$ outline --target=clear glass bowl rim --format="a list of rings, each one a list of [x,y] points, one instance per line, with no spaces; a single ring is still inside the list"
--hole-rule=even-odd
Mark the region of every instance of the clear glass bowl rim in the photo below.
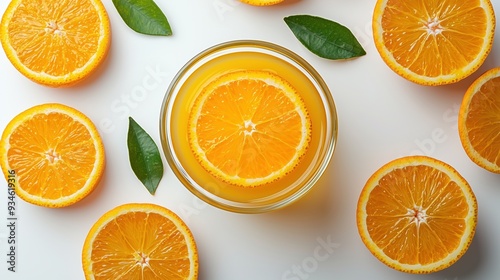
[[[160,137],[162,149],[168,163],[171,169],[177,178],[190,192],[203,201],[217,208],[232,212],[241,213],[261,213],[279,209],[296,201],[307,193],[316,183],[327,169],[335,150],[338,132],[338,119],[336,107],[331,93],[326,83],[317,71],[305,60],[297,54],[286,48],[276,44],[265,41],[257,40],[234,40],[217,44],[203,50],[190,59],[177,73],[172,80],[165,94],[161,107],[159,124],[160,126]],[[247,47],[257,49],[263,49],[280,55],[287,58],[295,64],[299,70],[306,74],[311,78],[323,100],[327,100],[322,104],[329,109],[325,112],[330,114],[326,118],[332,122],[326,124],[332,127],[326,128],[331,130],[331,136],[325,143],[326,146],[319,166],[309,181],[305,182],[301,188],[291,195],[279,201],[272,203],[261,205],[255,205],[238,202],[233,202],[220,198],[213,194],[209,195],[205,194],[207,191],[202,187],[196,184],[191,183],[186,172],[182,168],[180,163],[171,144],[168,129],[170,102],[174,102],[178,92],[174,91],[179,85],[180,81],[205,57],[223,50],[238,47]]]

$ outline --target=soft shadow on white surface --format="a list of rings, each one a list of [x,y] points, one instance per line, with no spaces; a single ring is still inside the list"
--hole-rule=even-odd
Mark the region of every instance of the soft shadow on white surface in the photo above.
[[[198,245],[200,257],[200,280],[404,280],[494,280],[500,275],[500,258],[498,204],[500,197],[500,175],[488,173],[471,163],[461,147],[456,130],[456,106],[473,80],[487,70],[500,65],[500,36],[496,37],[492,53],[480,69],[469,77],[455,84],[441,87],[425,87],[408,82],[391,71],[382,61],[373,44],[371,30],[371,17],[376,0],[289,0],[272,7],[253,7],[231,0],[156,1],[166,14],[175,34],[167,38],[154,38],[134,33],[121,20],[111,2],[105,0],[112,25],[112,39],[110,52],[105,62],[87,81],[70,88],[55,89],[39,86],[19,74],[0,50],[0,79],[2,98],[0,105],[0,126],[4,127],[14,115],[31,106],[47,102],[59,102],[79,109],[96,122],[105,143],[107,164],[104,176],[94,192],[80,202],[64,209],[45,209],[17,200],[19,220],[18,237],[19,273],[8,273],[4,262],[6,249],[5,204],[0,204],[0,280],[61,279],[79,280],[84,278],[81,266],[81,249],[88,230],[103,213],[120,204],[130,202],[153,202],[171,209],[182,217],[192,230]],[[129,165],[126,146],[127,116],[131,115],[158,141],[158,122],[159,108],[172,77],[194,55],[212,45],[235,39],[259,39],[279,44],[297,53],[312,64],[327,82],[336,103],[339,119],[339,135],[336,150],[330,165],[317,185],[304,197],[292,205],[270,213],[247,215],[226,212],[200,202],[181,185],[165,164],[166,171],[155,196],[151,196],[134,176]],[[448,269],[429,275],[413,275],[399,272],[387,267],[370,254],[358,235],[355,218],[358,195],[369,176],[382,164],[399,156],[407,155],[416,150],[428,153],[451,164],[469,181],[477,196],[479,205],[479,222],[474,240],[465,255]],[[296,14],[310,14],[332,19],[352,29],[368,52],[366,56],[348,61],[331,61],[319,58],[307,50],[294,36],[283,21],[283,17]],[[142,99],[129,106],[123,101],[155,70],[161,72],[155,87]],[[441,142],[427,142],[435,129],[441,129],[448,140]],[[110,120],[115,130],[106,131],[101,123]],[[491,0],[496,9],[500,10],[500,0]],[[0,1],[0,11],[4,11],[8,1]],[[315,258],[315,250],[321,250],[321,259]],[[294,273],[294,269],[302,269],[303,277]],[[0,191],[0,198],[5,199],[6,191]],[[328,242],[331,247],[320,247]]]
[[[479,279],[481,270],[486,264],[484,262],[487,257],[489,248],[482,242],[481,235],[482,228],[478,225],[477,231],[473,240],[467,252],[454,264],[448,268],[440,272],[435,275],[444,276],[443,278],[448,278],[460,276],[469,279]]]

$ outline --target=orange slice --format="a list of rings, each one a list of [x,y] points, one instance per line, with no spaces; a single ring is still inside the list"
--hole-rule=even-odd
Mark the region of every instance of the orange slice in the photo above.
[[[214,176],[224,181],[235,185],[246,186],[258,186],[279,179],[292,170],[298,163],[307,150],[310,141],[311,123],[307,110],[300,96],[290,84],[275,74],[264,71],[237,71],[222,75],[207,85],[196,99],[190,115],[189,124],[189,142],[192,150],[203,167]]]
[[[175,213],[163,207],[152,204],[124,204],[113,209],[102,216],[91,228],[85,240],[82,253],[82,264],[86,280],[132,279],[137,280],[195,280],[198,276],[198,254],[194,238],[189,228]]]
[[[489,70],[477,79],[474,82],[468,89],[463,98],[458,117],[458,127],[460,139],[463,147],[465,151],[472,161],[481,167],[492,172],[500,173],[500,144],[499,140],[500,122],[500,67]]]
[[[285,0],[240,0],[241,2],[252,5],[257,6],[265,6],[274,5],[282,2]]]
[[[9,171],[13,171],[17,174],[16,194],[22,199],[33,204],[49,207],[61,207],[73,204],[87,196],[96,186],[103,173],[105,157],[103,145],[97,130],[91,120],[82,113],[73,108],[60,104],[44,104],[32,107],[14,117],[8,124],[2,134],[0,152],[0,162],[3,173],[8,178]]]
[[[397,159],[385,164],[369,178],[360,195],[356,214],[358,230],[362,240],[371,253],[382,262],[393,269],[410,273],[431,273],[448,267],[457,261],[467,250],[474,236],[477,220],[477,201],[471,188],[464,178],[451,166],[441,161],[426,156],[411,156]]]
[[[425,85],[438,85],[454,83],[468,76],[480,67],[492,49],[496,21],[492,3],[488,0],[452,0],[440,1],[418,0],[413,1],[401,0],[377,0],[372,21],[375,45],[385,63],[396,73],[413,82]]]
[[[104,6],[99,0],[50,1],[30,0],[12,0],[8,6],[1,20],[0,37],[2,46],[8,58],[18,71],[30,79],[38,83],[49,86],[64,86],[71,85],[82,80],[91,74],[102,62],[106,56],[110,45],[110,22]]]

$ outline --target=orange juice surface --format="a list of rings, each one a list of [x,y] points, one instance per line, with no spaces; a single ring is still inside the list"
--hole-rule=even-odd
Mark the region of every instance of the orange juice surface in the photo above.
[[[280,200],[287,196],[293,195],[301,186],[297,181],[304,181],[302,177],[313,172],[305,172],[319,168],[321,155],[321,147],[326,145],[324,138],[327,129],[326,124],[326,113],[321,96],[319,95],[315,86],[304,73],[288,62],[266,53],[250,51],[234,53],[227,53],[204,62],[202,66],[193,71],[180,88],[177,96],[173,105],[170,122],[171,128],[172,145],[176,152],[178,158],[185,170],[194,181],[209,192],[231,201],[246,203],[251,202],[257,203],[262,200]],[[197,96],[208,83],[222,74],[238,70],[264,70],[274,73],[290,83],[302,98],[308,111],[311,122],[311,139],[308,149],[296,167],[284,177],[269,183],[258,186],[247,187],[232,185],[215,178],[201,166],[191,150],[188,140],[188,124],[190,111]]]

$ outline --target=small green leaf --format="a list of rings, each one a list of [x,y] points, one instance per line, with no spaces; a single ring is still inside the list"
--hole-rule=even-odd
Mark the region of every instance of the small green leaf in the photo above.
[[[172,31],[167,19],[161,10],[153,0],[112,0],[113,4],[124,21],[131,29],[139,33],[148,35],[167,36],[172,35]]]
[[[153,196],[163,175],[163,163],[157,146],[152,138],[137,124],[133,118],[129,117],[129,125],[127,142],[129,154],[129,159],[132,169],[138,178],[144,185]]]
[[[285,22],[294,34],[297,39],[308,49],[313,53],[321,57],[334,60],[345,59],[362,56],[366,54],[366,52],[349,29],[339,23],[319,17],[307,15],[296,15],[283,18]]]

